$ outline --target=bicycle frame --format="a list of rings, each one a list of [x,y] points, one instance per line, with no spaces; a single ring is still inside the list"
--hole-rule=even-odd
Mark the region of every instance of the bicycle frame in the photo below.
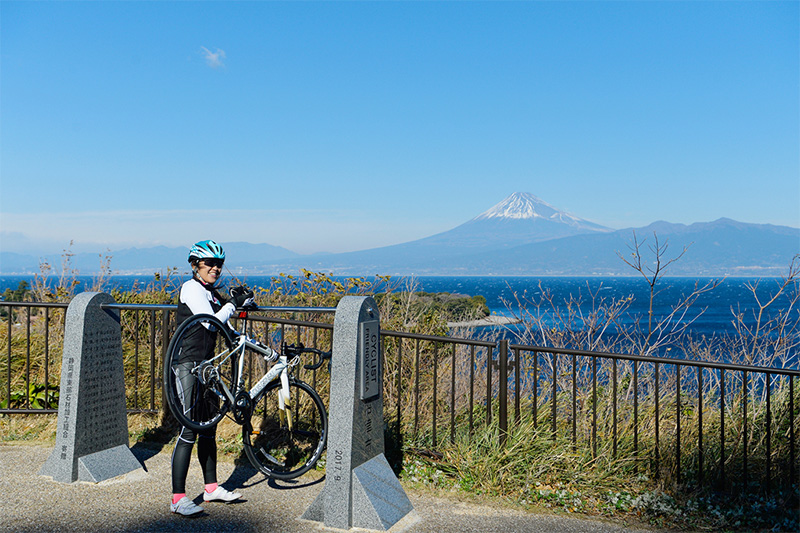
[[[240,335],[237,346],[229,350],[224,351],[211,359],[203,362],[198,368],[198,378],[204,379],[205,368],[216,368],[238,352],[239,355],[235,379],[235,391],[231,391],[223,380],[219,380],[224,393],[231,405],[235,405],[235,398],[244,388],[244,357],[245,349],[248,348],[266,357],[270,355],[266,348],[245,335]],[[300,359],[297,355],[290,362],[286,355],[280,355],[276,363],[253,387],[248,393],[250,400],[254,399],[267,385],[280,376],[281,384],[281,391],[278,397],[280,410],[286,411],[286,406],[290,399],[289,386],[289,369],[297,365]],[[291,417],[289,421],[291,426]]]

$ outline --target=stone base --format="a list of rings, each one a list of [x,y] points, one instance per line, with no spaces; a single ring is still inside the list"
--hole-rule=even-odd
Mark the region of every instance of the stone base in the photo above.
[[[353,470],[353,503],[352,514],[353,526],[367,529],[386,530],[390,528],[413,509],[412,505],[384,455],[380,454],[369,461],[361,465]]]
[[[121,445],[85,456],[78,459],[78,480],[97,483],[123,475],[142,468],[143,467],[127,446]]]
[[[55,450],[51,455],[40,470],[39,475],[49,477],[58,482],[71,483],[77,481],[97,483],[121,476],[143,468],[140,462],[125,444],[77,458],[77,475],[72,474],[68,464],[61,460]]]
[[[381,454],[354,469],[352,473],[352,497],[349,526],[369,530],[386,531],[413,511],[413,506],[383,454]],[[325,520],[325,507],[329,496],[338,499],[336,495],[328,495],[329,491],[323,490],[301,518],[307,520],[322,522],[330,526]],[[337,524],[332,527],[342,526]]]

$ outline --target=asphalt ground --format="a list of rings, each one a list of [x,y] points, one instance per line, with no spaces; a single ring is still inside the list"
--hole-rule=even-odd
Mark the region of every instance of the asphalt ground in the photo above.
[[[324,479],[307,475],[291,482],[278,482],[266,479],[249,465],[224,460],[218,464],[218,476],[222,486],[242,492],[243,498],[237,503],[202,503],[202,476],[194,456],[187,483],[188,495],[206,510],[197,518],[187,518],[169,513],[171,446],[157,447],[135,446],[131,449],[143,465],[143,469],[100,483],[60,483],[38,474],[53,447],[16,445],[0,445],[0,531],[20,533],[51,532],[292,532],[343,531],[299,518],[324,486]],[[406,491],[415,510],[392,527],[389,532],[429,533],[510,532],[575,533],[645,532],[652,533],[654,529],[630,528],[615,523],[534,513],[465,501],[449,494],[435,495]],[[367,531],[355,528],[348,531]]]

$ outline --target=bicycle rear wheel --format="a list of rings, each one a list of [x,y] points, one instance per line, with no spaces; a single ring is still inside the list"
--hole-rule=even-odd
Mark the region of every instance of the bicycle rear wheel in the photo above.
[[[253,466],[267,476],[278,479],[289,480],[299,476],[312,469],[323,453],[326,442],[328,423],[325,408],[317,392],[308,383],[290,377],[290,400],[284,412],[278,408],[278,395],[281,385],[280,380],[273,381],[253,400],[251,420],[243,426],[243,443],[246,454]]]
[[[231,408],[230,402],[224,392],[224,387],[233,390],[232,382],[236,367],[236,359],[233,355],[223,362],[218,360],[207,361],[216,355],[233,347],[233,341],[228,327],[221,323],[214,315],[200,314],[191,317],[179,325],[169,344],[163,370],[163,400],[180,424],[195,431],[202,431],[215,426]]]

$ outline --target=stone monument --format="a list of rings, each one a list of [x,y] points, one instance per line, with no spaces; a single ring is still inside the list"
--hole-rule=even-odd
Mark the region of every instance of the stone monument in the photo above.
[[[67,310],[64,338],[56,442],[54,449],[40,471],[40,475],[52,477],[55,481],[70,483],[76,481],[99,482],[143,468],[129,448],[126,400],[119,316],[116,311],[100,308],[104,304],[114,304],[113,298],[106,293],[84,292],[74,297]]]
[[[413,507],[384,455],[382,376],[383,365],[380,338],[380,320],[376,303],[372,298],[348,296],[342,299],[337,307],[334,322],[326,477],[325,487],[301,518],[324,523],[328,527],[346,529],[353,527],[376,530],[386,530],[413,511]]]

